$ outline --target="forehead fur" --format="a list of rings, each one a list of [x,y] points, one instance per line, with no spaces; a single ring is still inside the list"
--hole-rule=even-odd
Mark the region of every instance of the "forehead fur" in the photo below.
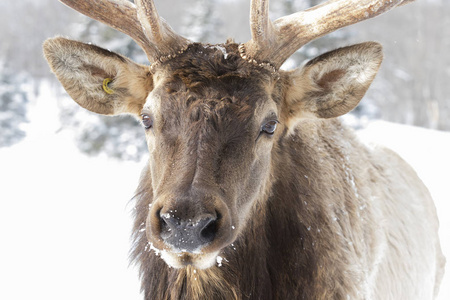
[[[200,97],[211,96],[212,90],[216,91],[216,94],[230,97],[237,96],[241,93],[247,94],[261,89],[264,84],[268,84],[271,80],[271,73],[264,69],[254,65],[241,58],[238,51],[238,45],[234,43],[229,43],[218,45],[205,45],[197,43],[191,45],[184,53],[175,58],[168,61],[160,66],[168,78],[165,82],[166,92],[171,93],[182,90],[185,90]]]
[[[211,45],[193,44],[182,54],[158,66],[154,74],[163,74],[163,79],[155,92],[160,101],[158,106],[160,113],[165,120],[166,127],[190,126],[193,122],[200,124],[207,120],[215,129],[229,130],[231,126],[242,126],[250,121],[257,107],[270,97],[268,87],[273,83],[273,74],[267,70],[243,60],[240,56],[238,50],[238,45],[233,43],[218,45]]]

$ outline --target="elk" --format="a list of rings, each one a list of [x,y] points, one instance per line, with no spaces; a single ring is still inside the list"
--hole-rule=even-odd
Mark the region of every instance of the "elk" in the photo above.
[[[445,263],[438,237],[438,222],[434,205],[427,189],[410,166],[387,148],[365,146],[337,117],[349,112],[359,103],[375,76],[382,61],[382,48],[378,43],[368,42],[341,48],[321,55],[293,71],[280,70],[281,65],[297,50],[310,41],[337,29],[379,15],[410,0],[331,0],[318,6],[271,21],[268,16],[269,0],[252,0],[250,20],[252,39],[240,45],[231,40],[218,45],[196,43],[176,34],[158,14],[152,0],[99,0],[93,1],[59,0],[72,8],[131,36],[147,54],[151,65],[140,65],[123,56],[95,46],[59,37],[44,42],[44,54],[51,68],[70,96],[81,106],[95,113],[106,115],[131,114],[139,119],[145,129],[149,158],[136,193],[132,259],[138,265],[145,299],[431,299],[437,295]]]

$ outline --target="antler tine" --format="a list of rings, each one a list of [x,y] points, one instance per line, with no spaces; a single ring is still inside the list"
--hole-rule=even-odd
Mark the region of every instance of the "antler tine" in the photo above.
[[[301,47],[311,41],[319,37],[336,30],[379,15],[397,6],[405,4],[415,0],[330,0],[307,10],[295,13],[278,19],[272,23],[268,17],[268,0],[252,0],[251,5],[251,27],[252,39],[241,46],[241,52],[243,57],[251,61],[272,65],[275,69],[279,69],[285,60]]]
[[[144,50],[151,62],[159,61],[163,57],[168,57],[186,48],[190,42],[186,39],[176,34],[165,21],[159,18],[152,0],[147,1],[141,0],[136,0],[136,5],[126,0],[97,0],[93,1],[83,0],[58,0],[75,10],[93,19],[100,21],[105,24],[128,35],[135,40],[138,45]]]
[[[261,46],[264,44],[270,44],[271,40],[275,37],[272,23],[269,18],[269,0],[255,0],[251,2],[250,21],[251,32],[252,38],[256,46]]]
[[[154,46],[159,60],[160,60],[164,57],[169,57],[175,55],[180,51],[184,51],[190,43],[189,40],[175,33],[170,26],[166,23],[164,19],[160,18],[154,5],[153,0],[134,0],[137,7],[137,14],[145,35]]]
[[[142,31],[139,21],[136,15],[136,8],[134,4],[125,0],[106,0],[88,1],[66,0],[61,0],[59,1],[75,10],[93,19],[100,21],[105,24],[128,35],[133,38],[148,55],[151,55],[154,51],[148,43],[148,41],[145,35]]]

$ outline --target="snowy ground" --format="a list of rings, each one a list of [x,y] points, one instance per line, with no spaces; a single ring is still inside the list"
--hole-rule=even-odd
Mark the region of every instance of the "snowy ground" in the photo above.
[[[45,299],[49,300],[94,299],[141,299],[136,270],[128,266],[128,253],[131,222],[130,215],[131,208],[127,203],[131,198],[139,176],[142,164],[112,161],[102,157],[89,158],[79,153],[73,144],[71,136],[66,132],[56,133],[58,125],[54,100],[43,96],[32,111],[27,140],[15,146],[0,150],[0,235],[1,239],[0,272],[1,279],[0,299]],[[360,134],[365,138],[376,140],[393,148],[414,166],[433,194],[441,221],[441,238],[444,251],[450,259],[450,133],[438,132],[380,122],[375,122]],[[440,300],[450,299],[450,267],[442,286]]]
[[[54,133],[59,128],[55,100],[41,98],[32,112],[26,140],[15,146],[0,150],[0,235],[1,239],[0,258],[0,276],[2,280],[0,291],[0,299],[16,300],[35,299],[59,300],[102,299],[142,299],[136,270],[128,266],[128,254],[131,223],[128,201],[132,197],[140,172],[140,164],[111,161],[102,157],[86,157],[78,152],[68,132]]]

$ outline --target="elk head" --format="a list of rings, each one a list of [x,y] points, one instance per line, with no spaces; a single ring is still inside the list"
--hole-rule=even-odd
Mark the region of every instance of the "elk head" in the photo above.
[[[74,100],[88,110],[104,115],[131,114],[140,119],[145,130],[150,156],[145,176],[149,208],[146,212],[146,232],[148,240],[156,248],[162,251],[164,260],[173,267],[180,268],[190,264],[198,268],[207,268],[213,265],[219,252],[244,233],[250,214],[263,205],[271,185],[271,176],[279,141],[293,132],[299,122],[306,119],[333,118],[346,113],[357,105],[375,76],[382,59],[381,45],[371,42],[339,49],[318,57],[297,70],[287,72],[278,70],[283,62],[300,47],[313,39],[339,28],[377,15],[406,1],[339,1],[329,1],[311,9],[281,18],[272,23],[268,17],[268,0],[253,0],[251,4],[251,19],[252,39],[244,44],[227,43],[219,45],[207,45],[194,43],[176,34],[158,15],[152,1],[136,0],[134,4],[126,0],[108,0],[88,1],[60,0],[64,3],[131,36],[144,49],[152,66],[140,65],[120,55],[94,46],[59,37],[47,40],[44,45],[45,55],[53,71]]]

